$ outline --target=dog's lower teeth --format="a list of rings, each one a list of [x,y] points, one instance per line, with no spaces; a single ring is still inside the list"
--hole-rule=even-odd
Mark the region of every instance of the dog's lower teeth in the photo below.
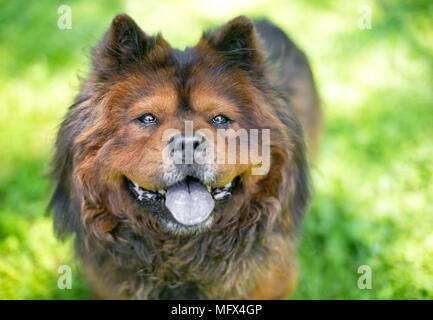
[[[223,191],[222,192],[215,194],[214,193],[214,198],[215,200],[219,200],[225,198],[227,194],[227,192]]]
[[[160,189],[156,191],[152,191],[144,189],[140,185],[133,181],[128,179],[130,186],[131,190],[139,202],[144,202],[159,201],[160,199],[164,199],[167,195],[167,191],[163,189]],[[231,190],[234,185],[234,180],[221,187],[217,188],[213,188],[209,185],[205,185],[207,190],[213,198],[213,199],[217,201],[226,200],[230,199],[232,196]]]

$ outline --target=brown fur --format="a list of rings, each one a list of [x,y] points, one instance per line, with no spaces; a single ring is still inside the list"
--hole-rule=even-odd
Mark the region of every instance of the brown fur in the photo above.
[[[197,45],[182,52],[175,50],[159,35],[155,37],[147,36],[126,14],[115,17],[109,30],[94,51],[92,72],[82,86],[80,94],[66,116],[59,130],[53,162],[53,175],[58,183],[50,204],[54,211],[55,227],[60,237],[74,234],[76,250],[89,283],[98,297],[109,299],[123,298],[130,299],[201,298],[237,299],[256,298],[264,299],[285,298],[293,287],[296,279],[295,256],[296,239],[309,199],[309,177],[302,129],[297,116],[303,121],[311,145],[315,148],[320,122],[320,111],[312,77],[293,79],[283,72],[274,77],[268,69],[263,44],[250,20],[245,17],[236,18],[215,32],[205,33]],[[168,128],[182,129],[183,120],[194,120],[194,129],[204,128],[215,131],[208,120],[221,112],[235,120],[231,128],[269,128],[271,132],[271,169],[266,176],[251,176],[252,164],[219,165],[215,185],[220,187],[240,175],[240,184],[233,195],[233,200],[218,215],[213,225],[207,232],[185,236],[176,236],[165,232],[151,214],[144,212],[138,205],[125,184],[124,177],[131,178],[146,189],[153,190],[163,187],[161,177],[162,131]],[[143,111],[158,114],[161,120],[160,127],[142,129],[133,122]],[[307,63],[304,59],[298,69],[311,74]],[[288,101],[287,89],[297,103],[293,109]],[[266,26],[278,29],[264,21],[257,24],[259,32]]]

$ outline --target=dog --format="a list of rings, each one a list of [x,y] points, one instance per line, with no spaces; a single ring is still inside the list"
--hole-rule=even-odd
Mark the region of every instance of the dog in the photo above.
[[[297,274],[296,248],[303,217],[308,207],[311,191],[308,159],[316,148],[322,120],[320,105],[310,68],[305,55],[280,29],[266,20],[252,21],[243,15],[215,30],[204,32],[197,44],[182,51],[172,48],[160,34],[153,36],[144,33],[128,15],[120,14],[115,17],[103,38],[93,51],[91,72],[81,86],[80,93],[68,111],[59,129],[52,159],[52,176],[56,184],[49,207],[53,211],[56,234],[62,239],[74,235],[75,251],[82,264],[84,274],[96,297],[104,299],[286,299],[295,286]],[[198,163],[199,156],[210,155],[213,159],[227,148],[228,139],[241,130],[269,130],[268,167],[259,174],[253,174],[266,160],[252,161],[250,155],[245,162]],[[231,132],[222,143],[209,152],[220,132]],[[192,163],[179,163],[174,160],[185,160],[187,147],[193,150]],[[186,134],[188,121],[193,125],[192,134]],[[194,133],[203,129],[214,138]],[[266,144],[259,144],[259,150],[265,155]],[[240,147],[235,150],[235,160],[239,160]],[[263,134],[257,141],[265,141]]]

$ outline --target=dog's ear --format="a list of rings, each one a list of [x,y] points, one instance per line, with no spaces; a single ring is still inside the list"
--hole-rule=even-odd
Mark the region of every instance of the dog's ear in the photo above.
[[[155,37],[149,36],[145,34],[132,18],[125,14],[119,14],[113,19],[109,29],[104,36],[102,40],[93,52],[93,65],[96,70],[109,70],[113,71],[121,69],[134,62],[136,62],[148,55],[151,51],[157,47],[169,47],[168,43],[159,35]]]
[[[250,19],[244,16],[240,16],[230,21],[213,34],[205,33],[203,36],[208,42],[211,47],[224,56],[232,63],[237,65],[244,70],[250,71],[255,68],[263,66],[264,58],[264,50],[261,42]]]

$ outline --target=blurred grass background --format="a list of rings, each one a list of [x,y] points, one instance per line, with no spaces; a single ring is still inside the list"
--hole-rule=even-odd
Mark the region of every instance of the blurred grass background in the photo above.
[[[254,17],[267,17],[283,28],[306,52],[312,64],[326,116],[326,124],[318,158],[312,170],[315,183],[315,200],[306,220],[299,251],[300,280],[293,299],[433,299],[433,165],[433,6],[431,1],[388,0],[378,1],[297,1],[291,0],[197,1],[14,1],[0,0],[0,299],[86,299],[92,297],[71,251],[71,241],[62,244],[53,237],[51,218],[44,213],[52,186],[44,177],[57,127],[78,90],[79,80],[88,71],[90,49],[103,34],[115,14],[125,12],[131,15],[147,33],[160,31],[171,44],[180,48],[194,44],[199,38],[203,29],[218,25],[242,13]],[[57,285],[57,268],[65,263],[73,268],[73,290],[58,290]],[[58,7],[64,4],[70,5],[72,12],[72,30],[61,30],[57,28]],[[372,269],[372,290],[360,290],[357,286],[359,265],[369,265]],[[359,5],[369,5],[372,9],[372,30],[358,29]]]

